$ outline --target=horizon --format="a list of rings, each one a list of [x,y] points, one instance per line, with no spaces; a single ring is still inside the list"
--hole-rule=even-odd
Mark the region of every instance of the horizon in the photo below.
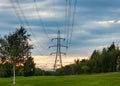
[[[50,56],[32,56],[34,59],[35,65],[36,63],[36,68],[39,68],[45,70],[52,70],[55,62],[55,56],[54,56],[48,55]],[[63,56],[62,58],[62,62],[63,66],[70,65],[68,64],[73,64],[74,62],[74,60],[79,59],[80,60],[85,59],[89,59],[89,57],[85,56]]]

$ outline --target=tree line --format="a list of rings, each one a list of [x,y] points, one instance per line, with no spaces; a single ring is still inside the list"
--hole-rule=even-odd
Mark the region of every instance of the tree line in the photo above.
[[[68,75],[81,74],[85,74],[100,73],[115,72],[120,71],[120,50],[117,44],[116,46],[113,41],[113,43],[109,46],[110,47],[104,48],[101,50],[103,51],[95,50],[94,51],[90,57],[90,59],[84,59],[80,61],[81,60],[77,59],[74,62],[74,64],[68,65],[62,68],[56,70],[56,74],[59,75]]]
[[[80,59],[75,59],[73,64],[70,64],[58,69],[54,71],[43,71],[39,69],[37,70],[40,70],[36,72],[36,75],[58,75],[56,76],[61,75],[73,75],[88,74],[101,73],[116,72],[120,72],[120,51],[119,46],[114,44],[114,42],[108,47],[104,48],[100,51],[101,50],[94,50],[92,54],[89,59],[85,59],[79,60]]]

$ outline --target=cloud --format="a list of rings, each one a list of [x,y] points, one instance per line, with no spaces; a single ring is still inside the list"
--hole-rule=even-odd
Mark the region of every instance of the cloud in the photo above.
[[[81,28],[92,29],[100,29],[101,26],[102,29],[105,28],[111,27],[111,26],[116,24],[117,25],[118,24],[119,26],[120,22],[119,20],[105,20],[107,21],[103,20],[105,21],[92,21],[86,22],[82,25],[80,25]]]
[[[118,20],[109,20],[107,21],[100,21],[96,22],[96,24],[100,24],[102,26],[109,26],[113,24],[120,24],[120,21]]]
[[[119,33],[120,32],[119,25],[120,24],[119,11],[120,4],[119,5],[120,1],[119,0],[116,0],[116,1],[108,1],[108,0],[78,0],[78,2],[77,2],[77,8],[75,13],[75,25],[72,34],[73,32],[72,41],[71,41],[71,47],[69,51],[71,54],[82,54],[82,55],[89,55],[95,48],[110,45],[112,41],[116,41],[117,43],[119,43]],[[61,30],[61,35],[62,37],[65,37],[65,8],[67,7],[65,6],[65,0],[36,0],[38,2],[36,4],[38,9],[38,13],[36,12],[35,3],[32,0],[19,0],[20,1],[20,6],[22,10],[24,12],[24,16],[25,16],[29,24],[29,26],[26,25],[26,24],[24,24],[25,28],[27,29],[28,33],[30,33],[31,35],[32,42],[31,42],[34,45],[33,55],[39,55],[41,50],[42,53],[49,54],[52,50],[49,50],[48,47],[53,44],[50,41],[51,38],[53,38],[57,36],[57,30]],[[2,28],[1,32],[4,35],[9,33],[9,30],[11,32],[15,31],[16,28],[19,28],[19,25],[21,25],[21,23],[19,22],[19,20],[15,14],[14,9],[12,8],[12,4],[8,0],[2,0],[0,1],[0,28]],[[19,12],[22,20],[24,20],[23,15],[21,14],[20,10],[16,2],[13,3],[16,5],[16,9]],[[43,23],[43,25],[41,24],[41,22],[39,21],[39,14]],[[49,35],[50,39],[47,38],[47,34]],[[46,32],[48,33],[46,34],[43,28],[45,28]],[[31,31],[29,27],[31,27]],[[23,21],[25,23],[24,21]]]
[[[57,15],[60,14],[59,9],[60,11],[61,9],[60,8],[62,7],[57,6],[55,7],[53,4],[53,1],[55,0],[43,0],[41,1],[36,1],[36,3],[34,2],[29,2],[31,3],[25,2],[20,3],[22,2],[19,3],[19,4],[16,2],[15,4],[19,5],[18,7],[17,5],[16,7],[20,10],[19,8],[20,5],[21,10],[22,9],[26,15],[26,17],[27,17],[31,16],[30,17],[34,16],[32,17],[37,16],[37,18],[39,14],[41,17],[42,18],[46,18],[47,17],[48,18],[52,16],[52,17],[55,16],[55,12],[54,12],[57,7],[58,12],[59,12],[58,14],[57,12]],[[38,12],[39,10],[39,12],[40,13],[36,12],[36,8]]]

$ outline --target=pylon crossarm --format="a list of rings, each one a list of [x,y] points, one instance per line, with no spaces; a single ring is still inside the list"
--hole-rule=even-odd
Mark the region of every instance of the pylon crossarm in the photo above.
[[[60,47],[64,47],[68,48],[68,46],[62,45],[60,45]]]

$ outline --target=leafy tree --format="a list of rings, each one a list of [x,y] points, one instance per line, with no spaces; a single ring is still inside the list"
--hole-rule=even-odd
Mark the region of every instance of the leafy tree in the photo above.
[[[74,74],[80,74],[81,73],[81,69],[80,60],[79,59],[75,59],[74,62],[74,66],[73,64],[72,68],[74,72]]]
[[[117,57],[118,57],[120,52],[119,48],[115,46],[114,42],[110,45],[111,46],[107,48],[103,48],[102,52],[98,52],[95,50],[91,56],[90,60],[91,64],[90,64],[92,69],[91,69],[93,73],[104,72],[115,72],[116,70],[117,61]]]
[[[3,64],[0,64],[0,77],[11,77],[12,75],[12,64],[8,62],[7,62]]]
[[[109,52],[116,49],[116,47],[114,43],[114,41],[109,48],[108,46],[108,52]]]
[[[27,57],[26,61],[25,59],[24,68],[24,76],[30,76],[34,75],[35,68],[35,64],[32,57]]]
[[[117,63],[116,70],[119,71],[120,71],[120,56],[119,55],[117,59]]]
[[[44,75],[44,70],[42,70],[39,68],[35,68],[34,76],[35,75],[36,76],[40,76]]]
[[[97,66],[101,65],[99,63],[101,62],[97,59],[100,59],[100,54],[101,56],[100,51],[95,50],[91,56],[90,59],[90,61],[91,73],[98,73],[99,71],[99,67]]]
[[[84,74],[85,72],[85,74],[89,73],[90,67],[86,65],[83,65],[81,68]]]
[[[13,64],[13,77],[14,75],[13,80],[13,84],[15,84],[15,74],[16,66],[20,66],[19,65],[24,63],[24,58],[25,56],[29,56],[30,55],[29,52],[30,54],[30,49],[32,49],[32,47],[29,43],[28,40],[30,36],[31,35],[28,35],[26,30],[22,27],[21,26],[19,30],[18,28],[15,32],[11,33],[7,36],[6,35],[3,39],[2,38],[0,42],[1,44],[1,51],[0,53],[1,57],[7,61],[7,60]],[[2,61],[4,61],[3,59]]]
[[[24,66],[17,66],[16,69],[16,76],[24,76]]]
[[[60,68],[55,71],[55,75],[64,75],[64,67]]]

